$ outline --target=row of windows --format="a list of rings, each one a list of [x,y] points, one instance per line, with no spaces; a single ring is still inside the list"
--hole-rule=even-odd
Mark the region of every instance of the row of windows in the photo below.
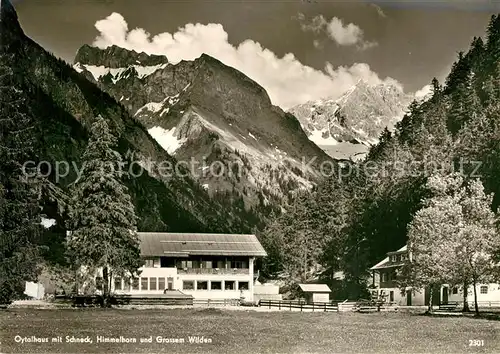
[[[488,286],[484,285],[480,287],[480,294],[488,294]],[[394,301],[394,291],[390,291],[389,294],[389,299],[391,302]],[[452,290],[453,295],[454,294],[458,294],[458,287],[454,287]],[[405,294],[403,294],[401,295],[405,296]]]
[[[486,285],[482,285],[484,286],[480,286],[480,294],[488,294],[488,286]],[[458,294],[458,287],[454,287],[452,290],[453,295],[454,294]]]
[[[114,289],[119,291],[142,290],[158,290],[173,289],[173,277],[164,278],[166,277],[151,277],[131,278],[133,279],[116,277],[114,280]],[[98,290],[102,290],[102,277],[96,277],[96,286]]]
[[[248,268],[248,262],[243,260],[233,260],[227,261],[223,259],[219,260],[185,260],[163,259],[163,260],[157,258],[153,259],[146,259],[144,265],[145,268],[165,267],[186,268],[200,268],[207,269],[218,268],[222,269],[226,268]]]
[[[210,290],[218,290],[249,290],[249,283],[246,281],[209,281],[211,282],[205,281],[201,281],[183,280],[183,290],[194,290],[196,285],[196,290]]]
[[[228,268],[237,268],[239,269],[244,268],[248,268],[248,265],[246,261],[231,261],[227,263],[223,260],[215,261],[210,260],[208,261],[199,261],[184,260],[176,262],[176,268],[199,268],[208,269],[217,268],[222,269],[226,268],[226,264],[228,265]]]
[[[156,277],[124,278],[116,277],[114,280],[114,289],[119,291],[142,290],[149,290],[153,291],[158,290],[162,291],[166,289],[173,290],[173,277],[164,278],[166,277]],[[249,283],[246,281],[205,281],[183,280],[183,290],[194,290],[196,285],[197,290],[244,290],[249,290]],[[98,290],[102,290],[102,277],[96,277],[96,286]]]

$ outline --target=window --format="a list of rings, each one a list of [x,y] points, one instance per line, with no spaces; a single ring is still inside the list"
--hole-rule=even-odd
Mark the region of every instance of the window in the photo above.
[[[488,286],[481,286],[480,289],[480,294],[487,294],[488,292]]]
[[[381,273],[381,282],[387,282],[388,278],[387,280],[387,273]]]
[[[211,290],[222,290],[222,282],[220,281],[211,281]]]
[[[165,288],[165,278],[163,277],[159,277],[158,280],[158,290],[159,290],[163,291]]]
[[[114,281],[114,289],[117,290],[122,290],[122,278],[118,277],[116,277]]]
[[[132,290],[139,290],[139,278],[133,278],[132,281]]]
[[[208,282],[206,281],[197,281],[197,290],[208,290]]]
[[[235,290],[235,281],[225,281],[225,290]]]
[[[181,268],[193,268],[193,263],[192,261],[188,261],[184,260],[182,261],[181,262]]]
[[[245,261],[232,261],[231,264],[231,268],[247,268],[246,263]]]
[[[148,290],[148,278],[143,277],[139,278],[141,279],[141,290]]]
[[[213,264],[213,262],[211,261],[205,261],[203,265],[203,268],[210,269],[212,268]]]
[[[157,279],[156,277],[152,277],[148,279],[150,279],[150,289],[148,290],[156,290],[157,288]]]
[[[454,294],[458,294],[458,287],[453,287],[452,292]]]
[[[193,290],[194,288],[194,281],[188,281],[184,280],[183,283],[183,290]]]
[[[394,291],[390,291],[389,296],[389,300],[390,302],[394,302]]]
[[[225,268],[225,261],[221,260],[220,260],[216,262],[218,263],[217,264],[216,268],[223,269]]]
[[[123,288],[122,290],[126,291],[130,291],[131,285],[131,279],[128,277],[124,278],[123,279]]]
[[[397,256],[396,255],[392,255],[390,258],[391,262],[396,262],[397,260]]]
[[[154,266],[154,260],[152,259],[146,259],[144,265],[145,268],[153,268]]]
[[[247,282],[239,282],[238,285],[238,290],[248,290],[249,286],[248,288],[249,283]]]
[[[103,286],[103,278],[101,277],[96,277],[95,282],[97,291],[98,290],[102,290]]]

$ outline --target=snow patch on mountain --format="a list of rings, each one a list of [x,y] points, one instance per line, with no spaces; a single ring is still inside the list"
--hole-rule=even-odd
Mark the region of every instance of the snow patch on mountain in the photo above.
[[[143,106],[144,107],[139,108],[135,115],[136,116],[144,110],[154,113],[158,112],[163,109],[162,108],[164,104],[164,102],[150,102]]]
[[[138,78],[142,79],[152,74],[157,71],[165,68],[169,64],[163,64],[152,66],[147,66],[133,65],[128,67],[118,68],[110,68],[103,66],[88,65],[84,65],[77,63],[72,67],[81,74],[84,70],[90,72],[95,80],[97,81],[101,78],[107,75],[111,75],[111,79],[113,83],[115,83],[122,79],[127,78],[132,74],[132,70],[134,70]]]
[[[180,147],[186,142],[186,139],[182,139],[177,137],[176,132],[176,127],[169,130],[162,129],[164,128],[157,126],[148,130],[149,134],[157,141],[160,146],[170,154],[172,154]]]
[[[321,130],[315,129],[310,131],[309,139],[315,143],[319,146],[324,145],[337,145],[338,141],[333,138],[330,134],[330,132],[326,128]]]
[[[163,109],[161,113],[160,112],[160,116],[161,118],[164,114],[168,114],[170,109],[168,106],[167,108]]]

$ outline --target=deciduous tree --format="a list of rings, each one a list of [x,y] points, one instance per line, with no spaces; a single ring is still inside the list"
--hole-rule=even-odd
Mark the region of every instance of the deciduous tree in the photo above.
[[[442,176],[436,175],[429,178],[427,185],[434,196],[425,201],[423,208],[417,212],[408,230],[408,248],[410,255],[410,261],[402,271],[402,287],[411,286],[417,288],[430,287],[447,283],[453,285],[464,284],[464,305],[466,310],[468,284],[472,284],[474,288],[475,309],[478,313],[476,286],[482,281],[489,281],[497,267],[491,256],[500,248],[500,240],[496,227],[496,216],[491,208],[492,196],[485,194],[483,185],[478,179],[466,182],[462,176],[457,174]],[[432,311],[432,294],[428,310]]]

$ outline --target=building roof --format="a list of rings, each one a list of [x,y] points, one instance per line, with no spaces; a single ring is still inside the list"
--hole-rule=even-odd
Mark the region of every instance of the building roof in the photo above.
[[[138,232],[140,243],[141,255],[145,257],[154,256],[187,257],[191,255],[209,255],[232,256],[266,256],[267,254],[255,235],[247,234],[212,234],[190,233],[152,233]]]
[[[372,267],[371,266],[370,270],[374,270],[388,268],[397,267],[402,265],[405,263],[391,263],[389,257],[387,257]],[[396,251],[392,252],[387,253],[389,254],[394,254],[407,251],[407,244]]]
[[[327,292],[331,292],[330,288],[325,284],[298,284],[302,291],[305,292],[323,293]]]

